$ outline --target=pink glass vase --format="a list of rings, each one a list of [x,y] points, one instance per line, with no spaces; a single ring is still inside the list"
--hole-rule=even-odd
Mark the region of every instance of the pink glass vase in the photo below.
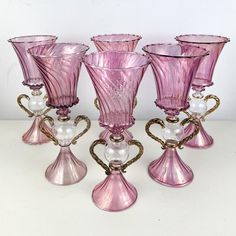
[[[143,55],[131,52],[105,51],[107,52],[98,52],[85,56],[84,62],[93,84],[99,101],[99,108],[100,113],[99,122],[101,126],[109,130],[111,134],[108,140],[101,139],[94,141],[90,148],[90,152],[95,161],[104,168],[108,176],[104,181],[97,185],[93,191],[92,196],[94,202],[100,209],[108,211],[121,211],[131,206],[135,201],[137,197],[137,192],[134,186],[126,181],[123,174],[128,166],[139,159],[143,153],[143,147],[141,143],[135,140],[129,140],[128,142],[124,139],[123,132],[134,124],[134,120],[133,113],[135,98],[138,88],[149,62],[148,58]],[[109,164],[104,163],[94,152],[94,147],[99,144],[105,145],[105,157]],[[139,152],[135,157],[128,161],[129,149],[130,144],[138,147]]]
[[[73,123],[69,116],[70,111],[69,107],[73,106],[79,102],[77,95],[77,86],[83,57],[88,49],[88,47],[82,44],[62,43],[56,43],[52,45],[44,45],[31,48],[29,52],[32,56],[42,76],[48,96],[47,106],[57,109],[58,120],[55,122],[53,118],[49,116],[47,116],[41,121],[39,126],[41,131],[57,145],[61,147],[60,152],[57,158],[47,169],[45,175],[49,182],[58,185],[69,185],[80,181],[86,175],[87,169],[85,164],[74,156],[70,149],[70,144],[75,144],[80,137],[87,132],[90,127],[90,121],[86,116],[80,115],[75,118]],[[81,133],[77,134],[77,126],[81,121],[85,121],[87,124],[85,129]],[[44,127],[46,121],[48,121],[53,132],[48,132]]]
[[[104,51],[116,51],[133,52],[135,49],[139,41],[142,37],[138,35],[130,34],[103,34],[105,35],[101,35],[93,36],[91,39],[94,43],[96,47],[99,52]],[[99,138],[102,139],[109,140],[109,138],[111,134],[108,129],[106,129],[100,133]],[[131,132],[127,130],[124,130],[123,134],[126,141],[132,140],[133,136]],[[95,99],[95,104],[98,109],[99,109],[98,101],[99,100]],[[136,106],[137,102],[135,102],[134,106]]]
[[[192,88],[194,91],[193,96],[190,101],[190,105],[189,112],[185,111],[188,116],[198,120],[198,122],[204,121],[207,116],[218,108],[220,104],[220,100],[217,96],[213,95],[209,95],[205,96],[201,93],[206,89],[204,88],[214,85],[212,80],[215,66],[219,56],[225,44],[225,43],[229,42],[229,39],[225,37],[210,35],[193,35],[181,35],[176,37],[176,40],[183,45],[193,45],[202,47],[209,51],[209,56],[203,58],[199,66],[192,84]],[[213,143],[213,139],[205,130],[200,123],[200,130],[198,134],[184,145],[194,148],[206,148],[210,147]],[[207,110],[207,104],[208,100],[215,100],[215,105],[211,108]],[[185,131],[186,137],[191,131],[194,128],[192,124],[189,124]]]
[[[161,144],[163,150],[165,150],[162,156],[158,159],[153,161],[149,166],[148,171],[151,178],[161,184],[172,187],[181,187],[190,183],[193,178],[193,172],[180,158],[177,152],[177,148],[182,148],[182,145],[195,136],[199,132],[199,127],[197,122],[188,118],[179,123],[178,115],[181,110],[185,110],[189,105],[187,100],[192,81],[195,75],[202,58],[209,54],[206,50],[198,47],[173,44],[152,44],[144,47],[143,49],[150,57],[152,59],[151,64],[154,74],[157,94],[156,105],[165,111],[166,115],[166,122],[158,118],[150,120],[146,125],[145,130],[149,136]],[[150,128],[153,124],[157,124],[161,126],[164,140],[154,135],[150,130]],[[187,136],[183,138],[184,131],[183,130],[184,125],[189,123],[193,122],[195,126],[194,130]]]
[[[45,106],[46,97],[42,95],[42,93],[40,90],[43,86],[42,78],[38,69],[34,61],[31,56],[27,51],[31,47],[44,44],[51,44],[55,42],[57,38],[56,36],[46,35],[33,35],[31,36],[24,36],[12,38],[8,40],[13,47],[18,57],[22,70],[24,78],[23,85],[28,86],[32,91],[32,95],[31,97],[25,94],[21,94],[18,98],[17,101],[20,107],[27,113],[29,117],[34,117],[34,121],[32,125],[28,131],[22,136],[22,139],[25,143],[34,145],[37,144],[42,144],[48,142],[49,140],[44,134],[40,132],[39,127],[39,123],[47,112],[50,110],[48,109],[45,110],[46,104]],[[28,102],[28,108],[22,104],[22,99],[26,99]],[[45,124],[45,129],[49,129],[46,126]]]

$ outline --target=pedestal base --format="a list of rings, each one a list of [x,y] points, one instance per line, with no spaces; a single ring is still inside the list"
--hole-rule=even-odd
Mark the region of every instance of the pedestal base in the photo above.
[[[185,146],[198,149],[203,149],[208,148],[213,145],[213,139],[205,130],[202,125],[201,121],[199,121],[200,127],[199,133],[188,142],[184,144]],[[194,124],[190,123],[185,129],[184,131],[186,136],[193,132],[194,130]]]
[[[94,189],[92,193],[92,198],[96,206],[101,209],[107,211],[112,212],[124,210],[130,207],[136,201],[137,197],[137,192],[135,188],[132,184],[128,183],[120,171],[112,171],[103,182],[99,183]]]
[[[47,180],[53,184],[60,185],[70,185],[78,182],[84,178],[87,172],[87,168],[85,164],[77,159],[73,154],[70,149],[69,146],[67,147],[61,147],[60,153],[59,154],[57,158],[47,169],[45,173],[45,178],[46,176]]]
[[[106,129],[100,133],[99,138],[102,139],[106,140],[106,141],[110,139],[111,132],[108,130]],[[129,142],[128,141],[133,139],[133,136],[131,132],[127,130],[123,130],[125,131],[122,133],[124,136],[125,141]]]
[[[36,145],[46,143],[50,141],[50,139],[45,136],[46,135],[42,133],[39,128],[39,124],[42,119],[42,116],[36,116],[32,125],[28,131],[22,136],[22,139],[24,143],[32,145]],[[50,131],[49,127],[45,124],[44,123],[45,128]]]
[[[157,160],[155,160],[149,165],[148,170],[150,177],[155,181],[163,185],[171,187],[182,187],[187,185],[191,183],[193,179],[193,173],[190,167],[183,162],[180,158],[175,148],[167,148],[161,157]]]

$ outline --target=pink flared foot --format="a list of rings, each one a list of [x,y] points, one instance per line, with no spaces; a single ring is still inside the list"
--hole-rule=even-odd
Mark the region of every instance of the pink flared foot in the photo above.
[[[134,186],[127,182],[127,181],[124,177],[120,171],[112,171],[106,178],[103,182],[99,183],[94,189],[92,194],[92,198],[96,206],[101,209],[106,211],[113,212],[124,210],[130,207],[136,201],[137,197],[137,192]]]
[[[212,137],[208,134],[207,133],[203,127],[201,122],[199,120],[200,125],[200,129],[198,134],[194,137],[189,142],[185,143],[185,146],[193,148],[203,149],[208,148],[211,146],[212,146],[213,142],[214,142]],[[194,124],[190,123],[185,129],[185,135],[187,136],[194,131]]]
[[[45,176],[50,183],[57,185],[70,185],[78,182],[84,178],[87,172],[87,168],[85,164],[77,159],[73,154],[70,149],[68,145],[67,147],[61,147],[60,153],[59,154],[57,158],[47,169],[45,173]]]
[[[100,139],[109,140],[111,133],[109,130],[106,129],[100,133],[99,137]],[[133,136],[131,132],[127,130],[123,130],[125,131],[122,133],[124,136],[125,141],[129,142],[128,141],[133,139]]]
[[[193,178],[193,173],[190,167],[183,162],[180,158],[175,148],[167,148],[163,154],[158,160],[154,160],[154,161],[150,163],[148,170],[150,177],[155,181],[163,185],[171,187],[182,187],[187,185],[192,182]]]
[[[34,145],[46,143],[50,141],[50,139],[45,136],[40,130],[39,127],[39,123],[42,119],[42,116],[36,116],[33,123],[31,127],[22,137],[22,139],[24,143]],[[47,129],[50,133],[50,131],[49,127],[45,124],[44,125],[45,129]]]

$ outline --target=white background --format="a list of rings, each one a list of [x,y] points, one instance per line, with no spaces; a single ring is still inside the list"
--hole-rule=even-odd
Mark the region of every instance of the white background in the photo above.
[[[96,49],[90,39],[93,35],[109,33],[134,33],[142,35],[143,39],[139,43],[136,51],[140,51],[143,46],[150,43],[165,42],[173,42],[176,35],[187,33],[217,34],[229,37],[232,41],[226,45],[220,57],[214,73],[214,79],[215,85],[207,90],[205,94],[212,93],[216,94],[221,98],[222,106],[209,119],[236,119],[235,96],[236,81],[234,76],[236,64],[235,56],[236,50],[235,40],[236,36],[235,18],[236,10],[236,1],[232,0],[184,0],[180,1],[160,0],[92,0],[81,1],[77,0],[7,0],[1,0],[0,5],[0,94],[1,108],[0,119],[26,119],[26,114],[19,109],[16,103],[16,98],[19,94],[31,92],[27,87],[22,86],[23,75],[15,53],[7,41],[10,37],[33,34],[53,34],[58,36],[60,42],[81,42],[90,46],[90,53]],[[138,94],[138,106],[135,110],[135,118],[140,119],[146,119],[158,116],[162,113],[153,103],[156,97],[153,77],[150,66],[142,81]],[[80,103],[72,109],[74,113],[86,114],[93,119],[97,118],[98,113],[93,105],[95,94],[90,80],[84,67],[81,72],[78,91]]]

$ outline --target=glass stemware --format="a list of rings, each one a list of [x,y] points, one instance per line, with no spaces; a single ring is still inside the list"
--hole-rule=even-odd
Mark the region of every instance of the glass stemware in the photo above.
[[[70,111],[69,108],[75,105],[79,102],[79,98],[77,96],[77,88],[80,70],[82,63],[82,59],[89,47],[83,44],[61,43],[56,43],[52,45],[43,45],[31,48],[29,52],[32,56],[42,76],[48,96],[47,106],[55,109],[58,116],[56,123],[53,118],[49,116],[43,118],[39,125],[41,131],[56,144],[60,146],[60,151],[57,158],[47,169],[45,175],[46,177],[51,183],[59,185],[67,185],[75,183],[81,180],[86,175],[87,169],[85,164],[74,156],[70,149],[70,145],[75,144],[79,138],[89,130],[90,126],[90,121],[87,116],[79,115],[72,122],[69,115]],[[77,127],[81,120],[86,122],[86,128],[81,133],[77,134]],[[48,121],[53,132],[49,132],[44,127],[46,121]]]
[[[205,121],[205,118],[219,107],[220,103],[220,99],[215,95],[210,94],[206,96],[202,93],[205,89],[205,88],[213,85],[213,75],[215,66],[219,56],[224,46],[229,40],[228,38],[220,36],[210,35],[196,35],[192,34],[190,35],[181,35],[176,37],[176,39],[180,44],[185,45],[193,45],[202,47],[209,51],[209,56],[203,58],[200,64],[192,84],[192,88],[194,91],[190,100],[190,106],[188,111],[184,111],[188,116],[198,120],[200,127],[199,133],[192,139],[185,144],[186,146],[194,148],[206,148],[210,147],[213,143],[213,139],[206,131],[203,127],[201,121]],[[185,135],[187,136],[194,128],[194,124],[189,124],[185,129]],[[209,109],[207,107],[207,102],[210,100],[215,101],[215,105]]]
[[[109,130],[111,134],[108,140],[101,139],[94,141],[90,147],[90,152],[95,161],[104,168],[107,175],[106,179],[97,185],[93,190],[92,197],[95,204],[101,209],[108,211],[118,211],[123,210],[131,206],[135,201],[137,197],[137,192],[134,186],[128,182],[123,175],[127,167],[139,159],[143,153],[143,147],[141,143],[136,140],[125,141],[123,132],[134,124],[133,112],[135,99],[139,85],[150,61],[146,56],[132,52],[125,52],[109,51],[93,53],[84,57],[84,62],[93,84],[99,101],[100,114],[99,121],[100,126]],[[105,145],[105,157],[109,165],[104,162],[95,154],[94,149],[99,144]],[[128,161],[129,153],[129,146],[136,145],[139,150],[138,154],[133,158]]]
[[[154,74],[157,94],[156,104],[159,108],[163,109],[166,115],[166,122],[158,118],[154,118],[147,123],[145,129],[147,134],[156,141],[160,143],[163,150],[165,150],[162,156],[158,159],[153,161],[149,166],[148,171],[151,178],[157,182],[166,186],[177,187],[185,186],[191,182],[193,178],[193,173],[190,167],[183,162],[177,152],[177,148],[181,149],[182,145],[194,137],[199,132],[199,126],[196,120],[187,118],[180,122],[178,116],[181,111],[186,109],[189,105],[188,100],[187,100],[192,81],[202,58],[208,54],[207,50],[197,47],[180,45],[176,44],[152,44],[144,47],[143,49],[150,57],[152,59],[151,64]],[[157,124],[161,126],[164,140],[154,135],[150,130],[150,128],[153,124]],[[184,131],[183,126],[191,122],[195,124],[194,129],[188,136],[184,137],[183,136]]]
[[[139,41],[142,37],[138,35],[132,34],[103,34],[105,35],[101,35],[93,36],[91,39],[94,43],[96,47],[99,52],[104,51],[116,51],[133,52],[135,49]],[[100,133],[99,138],[103,139],[108,140],[111,134],[108,129],[106,129]],[[127,141],[132,139],[133,137],[131,132],[127,130],[124,130],[123,134],[125,139]],[[99,111],[99,103],[97,97],[94,101],[95,106]],[[135,101],[134,106],[138,105],[137,104],[137,100],[135,97]]]
[[[9,39],[8,42],[10,42],[14,49],[18,57],[22,70],[24,78],[22,84],[29,87],[32,91],[32,97],[25,94],[18,95],[17,102],[21,109],[27,113],[29,117],[34,117],[34,121],[30,128],[22,137],[23,142],[34,145],[37,144],[42,144],[48,142],[49,140],[44,134],[40,132],[39,127],[39,123],[45,115],[50,109],[45,110],[46,106],[45,104],[47,97],[42,94],[41,90],[40,90],[43,86],[42,78],[38,69],[34,61],[31,56],[27,51],[31,47],[44,44],[51,44],[55,42],[57,38],[56,36],[46,35],[33,35],[29,36],[22,36]],[[22,103],[22,99],[28,100],[28,108]],[[44,129],[48,129],[46,125]]]

